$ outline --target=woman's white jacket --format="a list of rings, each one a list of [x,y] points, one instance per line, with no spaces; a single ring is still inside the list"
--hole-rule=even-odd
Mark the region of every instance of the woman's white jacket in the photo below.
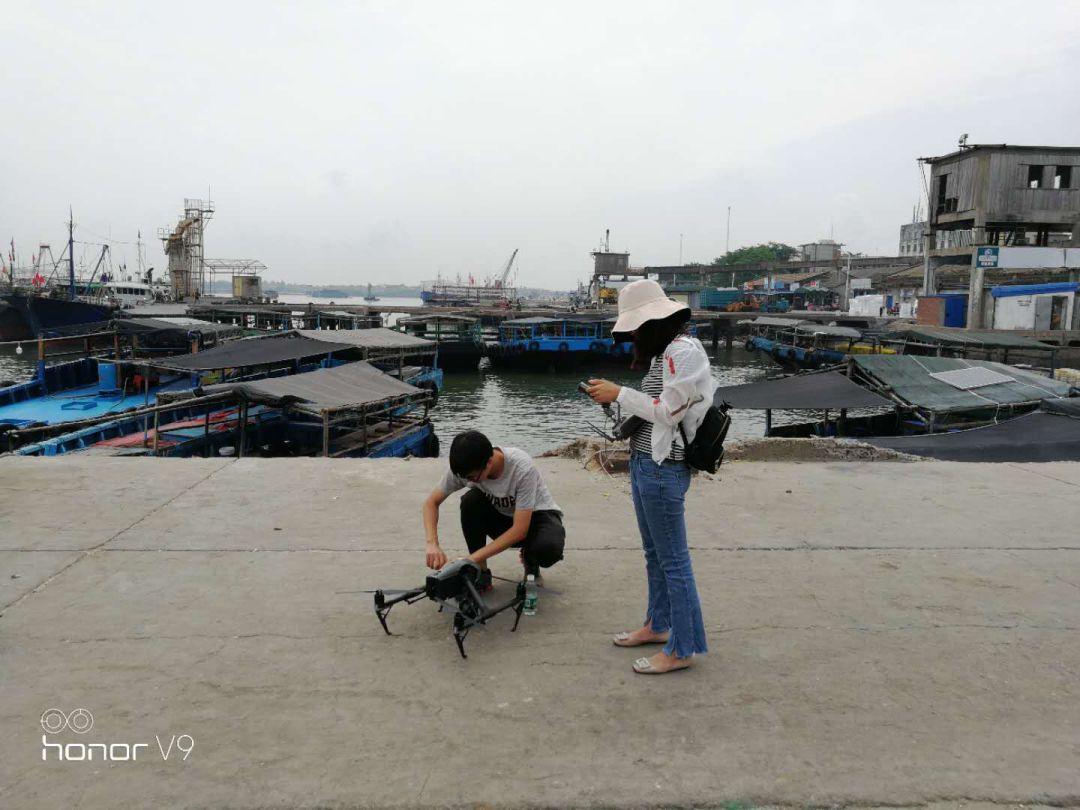
[[[713,399],[716,384],[713,378],[707,353],[699,340],[688,336],[679,336],[670,343],[662,355],[663,373],[663,389],[658,399],[637,390],[622,385],[617,401],[624,415],[638,416],[653,423],[652,436],[652,458],[657,463],[664,461],[670,453],[672,442],[679,430],[678,426],[681,422],[688,441],[692,442],[701,423]]]

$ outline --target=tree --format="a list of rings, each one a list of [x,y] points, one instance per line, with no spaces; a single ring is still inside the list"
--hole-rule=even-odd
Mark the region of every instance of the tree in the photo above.
[[[786,262],[798,252],[797,248],[782,243],[771,242],[748,247],[743,247],[727,253],[713,261],[713,266],[726,266],[736,264],[764,262]]]

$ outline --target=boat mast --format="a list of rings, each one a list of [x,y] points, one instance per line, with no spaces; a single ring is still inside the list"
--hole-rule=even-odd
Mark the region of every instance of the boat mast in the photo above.
[[[73,242],[73,214],[69,205],[69,237],[68,244],[69,266],[69,300],[75,300],[75,279]]]

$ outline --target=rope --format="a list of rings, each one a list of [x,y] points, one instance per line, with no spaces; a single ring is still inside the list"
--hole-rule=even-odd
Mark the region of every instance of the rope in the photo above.
[[[0,342],[0,347],[9,346],[15,346],[23,344],[36,344],[39,340],[45,343],[60,341],[68,341],[103,335],[112,334],[113,330],[110,328],[87,333],[46,338],[42,338],[32,337],[20,340]]]

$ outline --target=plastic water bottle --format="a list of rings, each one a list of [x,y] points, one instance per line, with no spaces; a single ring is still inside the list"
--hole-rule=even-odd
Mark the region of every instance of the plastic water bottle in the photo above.
[[[530,616],[535,615],[538,601],[538,593],[535,575],[529,574],[526,578],[526,590],[523,608],[523,613]]]

